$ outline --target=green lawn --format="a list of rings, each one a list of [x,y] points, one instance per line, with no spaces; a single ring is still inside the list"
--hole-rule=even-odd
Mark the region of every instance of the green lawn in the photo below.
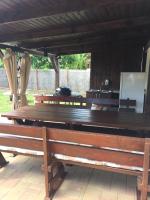
[[[12,107],[12,105],[9,99],[9,95],[7,91],[8,90],[0,90],[0,113],[8,112],[11,111]],[[29,94],[27,96],[28,101],[29,105],[35,104],[34,103],[34,98],[32,92],[29,92]]]
[[[0,113],[7,112],[11,110],[11,102],[9,100],[9,95],[6,95],[4,90],[0,90]]]

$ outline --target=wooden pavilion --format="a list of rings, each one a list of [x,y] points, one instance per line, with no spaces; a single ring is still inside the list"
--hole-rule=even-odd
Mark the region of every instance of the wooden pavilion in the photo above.
[[[13,52],[26,52],[38,55],[49,56],[52,60],[57,75],[59,75],[58,60],[58,55],[86,52],[91,52],[91,57],[92,61],[90,87],[94,89],[99,89],[99,86],[105,78],[111,78],[114,89],[118,89],[120,84],[120,72],[146,72],[145,101],[145,111],[149,113],[150,107],[150,73],[149,69],[150,63],[150,50],[149,46],[150,24],[150,0],[78,0],[74,1],[66,0],[14,0],[4,0],[0,2],[0,49],[12,49]],[[17,148],[28,148],[26,152],[18,152],[21,154],[32,154],[38,151],[44,158],[45,183],[46,193],[45,200],[51,200],[54,193],[62,181],[64,174],[64,167],[62,163],[76,164],[83,166],[87,166],[88,159],[99,161],[93,164],[89,163],[88,167],[138,176],[137,186],[138,196],[142,200],[147,200],[147,194],[150,190],[148,182],[149,172],[150,146],[149,135],[150,129],[149,122],[150,118],[149,114],[129,114],[102,112],[88,110],[84,109],[79,111],[72,108],[68,109],[52,107],[41,107],[39,112],[36,106],[32,107],[24,107],[18,111],[6,114],[5,117],[17,120],[23,124],[15,125],[0,125],[0,131],[6,133],[1,135],[0,145],[9,147],[13,144]],[[139,134],[137,137],[126,135],[124,131],[130,130],[134,133]],[[66,158],[58,156],[62,153],[63,155],[78,158],[69,162]],[[103,128],[96,132],[89,132],[89,127],[98,127]],[[101,132],[105,127],[114,129],[112,135],[107,132]],[[0,152],[1,167],[7,164]],[[114,162],[118,164],[117,169],[113,166],[104,164]],[[86,161],[84,164],[80,159],[80,156]],[[58,175],[54,173],[57,168]],[[118,134],[120,128],[122,132]],[[12,136],[7,136],[7,134],[12,134]],[[146,135],[140,135],[139,132],[144,134]],[[4,152],[9,150],[2,149]],[[53,156],[57,154],[58,158]],[[99,164],[98,162],[105,161]]]

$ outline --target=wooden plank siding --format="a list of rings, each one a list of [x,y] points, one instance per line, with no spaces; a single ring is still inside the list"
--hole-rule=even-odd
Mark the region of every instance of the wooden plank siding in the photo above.
[[[102,81],[106,79],[110,79],[112,81],[112,85],[113,89],[119,89],[120,85],[120,72],[140,72],[141,70],[141,65],[143,53],[143,42],[137,42],[127,41],[129,42],[125,42],[114,44],[102,45],[100,46],[91,53],[91,73],[90,88],[93,89],[100,89]],[[145,59],[143,62],[143,72],[145,69]]]

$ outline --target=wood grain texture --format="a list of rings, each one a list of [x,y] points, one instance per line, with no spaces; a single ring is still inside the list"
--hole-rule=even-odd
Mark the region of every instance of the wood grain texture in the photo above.
[[[135,41],[136,42],[130,41],[126,41],[119,44],[120,43],[109,44],[105,44],[100,46],[96,49],[92,51],[91,58],[91,71],[90,88],[93,89],[100,89],[101,87],[102,82],[106,79],[110,79],[112,82],[112,88],[118,90],[119,90],[120,86],[120,72],[141,72],[141,61],[143,54],[142,45],[143,47],[143,42],[139,42]],[[145,68],[143,64],[143,72]],[[145,63],[145,61],[142,62]]]
[[[19,109],[15,111],[3,114],[2,116],[11,119],[25,119],[33,121],[44,121],[58,123],[78,124],[82,125],[106,127],[107,128],[118,128],[122,129],[135,130],[139,132],[147,137],[149,137],[150,125],[149,120],[150,122],[150,115],[146,114],[142,114],[121,112],[98,111],[92,111],[88,109],[67,108],[55,107],[49,107],[41,105],[39,106],[34,105],[36,106],[26,106]]]
[[[144,138],[131,137],[123,136],[117,136],[117,132],[116,131],[116,135],[107,134],[99,133],[95,133],[82,131],[68,130],[51,128],[47,128],[47,138],[50,140],[73,143],[83,145],[81,144],[88,145],[99,148],[104,148],[102,147],[109,148],[114,148],[122,150],[135,151],[139,151],[144,152],[144,148],[145,140]]]

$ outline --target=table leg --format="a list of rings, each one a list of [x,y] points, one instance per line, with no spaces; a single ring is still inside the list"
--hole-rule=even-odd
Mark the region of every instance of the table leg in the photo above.
[[[8,163],[5,159],[1,152],[0,153],[0,168],[1,168],[8,164]]]

